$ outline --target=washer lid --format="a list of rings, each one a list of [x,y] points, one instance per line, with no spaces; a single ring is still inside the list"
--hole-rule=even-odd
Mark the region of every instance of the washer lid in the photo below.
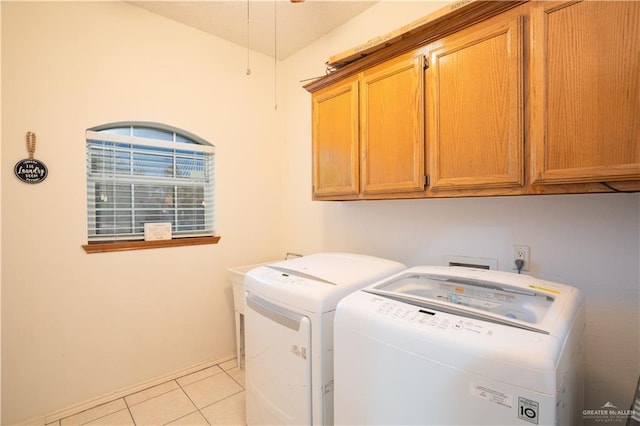
[[[550,333],[549,320],[557,315],[565,302],[565,298],[572,288],[554,283],[553,286],[540,280],[515,274],[494,271],[479,274],[477,270],[462,268],[417,267],[409,269],[384,282],[367,288],[367,292],[430,309],[534,331],[546,334]]]

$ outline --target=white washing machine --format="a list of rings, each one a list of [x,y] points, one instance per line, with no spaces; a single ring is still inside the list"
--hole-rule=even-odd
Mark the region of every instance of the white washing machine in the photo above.
[[[424,267],[411,268],[347,296],[338,305],[335,318],[335,425],[576,425],[582,422],[583,393],[581,340],[585,324],[582,298],[577,288],[512,273],[453,267]]]
[[[245,319],[246,405],[248,425],[333,425],[333,321],[337,302],[348,294],[376,281],[407,268],[399,262],[369,256],[341,253],[319,253],[256,268],[246,273],[244,285],[246,294]]]

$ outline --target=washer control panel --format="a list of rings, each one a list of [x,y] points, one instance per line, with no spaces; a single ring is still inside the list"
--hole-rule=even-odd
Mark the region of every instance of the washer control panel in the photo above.
[[[379,314],[386,316],[398,321],[406,322],[421,328],[430,329],[451,330],[471,333],[475,334],[492,335],[494,331],[494,325],[489,323],[473,319],[461,317],[431,309],[419,307],[377,296],[372,296],[370,301],[375,307],[375,311]]]

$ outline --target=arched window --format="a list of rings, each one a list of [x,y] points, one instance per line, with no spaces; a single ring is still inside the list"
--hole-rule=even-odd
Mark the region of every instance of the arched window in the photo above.
[[[122,240],[142,240],[145,236],[145,224],[166,223],[171,224],[172,238],[214,235],[214,146],[201,138],[179,129],[157,123],[137,122],[118,122],[91,128],[86,131],[87,209],[89,243]]]

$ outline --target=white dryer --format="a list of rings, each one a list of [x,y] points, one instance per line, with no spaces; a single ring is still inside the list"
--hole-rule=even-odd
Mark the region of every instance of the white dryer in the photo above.
[[[341,253],[321,253],[259,267],[248,272],[245,277],[244,287],[246,292],[245,321],[246,403],[247,425],[333,425],[333,321],[337,302],[348,294],[376,281],[407,268],[399,262],[369,256]]]
[[[464,268],[424,267],[408,269],[345,297],[338,305],[335,318],[335,424],[342,425],[575,425],[581,423],[583,400],[581,340],[585,324],[582,298],[577,288],[512,273]]]

